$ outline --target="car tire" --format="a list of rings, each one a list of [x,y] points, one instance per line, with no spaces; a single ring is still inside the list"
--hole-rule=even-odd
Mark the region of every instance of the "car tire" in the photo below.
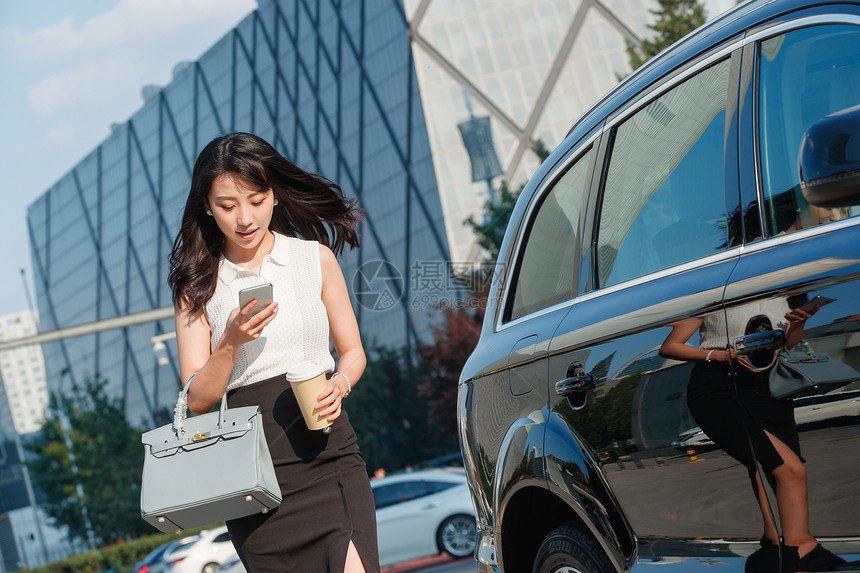
[[[614,567],[601,547],[593,537],[578,526],[571,524],[565,524],[553,530],[543,541],[538,551],[534,564],[533,573],[603,573],[609,571],[614,571]]]
[[[201,573],[215,573],[220,565],[216,562],[211,562],[204,565],[201,571]]]
[[[446,553],[456,558],[469,556],[474,554],[477,536],[475,517],[464,514],[455,514],[445,519],[437,530],[436,538],[439,551]]]

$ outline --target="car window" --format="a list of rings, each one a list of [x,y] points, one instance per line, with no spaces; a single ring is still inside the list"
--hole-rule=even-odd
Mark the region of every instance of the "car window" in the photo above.
[[[729,61],[725,60],[699,73],[652,102],[619,125],[615,131],[604,189],[597,238],[597,263],[598,286],[604,287],[723,250],[728,246],[725,202],[724,157],[729,79]]]
[[[576,252],[579,247],[579,220],[587,184],[586,178],[591,164],[592,151],[590,149],[577,160],[544,196],[531,220],[523,243],[510,298],[508,318],[515,319],[530,313],[570,299],[575,295],[574,276],[576,265]]]
[[[449,482],[435,481],[426,482],[428,489],[428,494],[437,493],[454,487],[459,484]]]
[[[373,493],[376,510],[381,508],[401,503],[427,495],[430,491],[426,483],[422,481],[409,481],[405,482],[400,482],[373,488]]]
[[[829,209],[814,207],[806,202],[800,190],[798,156],[802,134],[811,124],[825,116],[857,104],[860,91],[860,28],[848,25],[823,25],[795,30],[764,41],[760,48],[759,97],[759,128],[762,186],[766,224],[770,236],[787,233],[860,214],[859,207]]]
[[[228,532],[225,532],[218,535],[213,539],[212,543],[223,543],[228,542],[230,541],[230,537]]]

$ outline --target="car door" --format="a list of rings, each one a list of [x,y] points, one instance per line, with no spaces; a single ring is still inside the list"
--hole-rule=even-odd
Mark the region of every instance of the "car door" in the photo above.
[[[750,32],[744,53],[743,106],[741,117],[741,146],[748,150],[750,159],[741,168],[741,186],[748,224],[744,251],[727,285],[726,300],[729,328],[759,314],[771,315],[763,330],[785,331],[787,349],[860,369],[860,207],[821,208],[808,203],[802,194],[798,165],[798,152],[804,131],[816,120],[860,103],[860,17],[857,6],[844,6],[845,13],[821,16],[818,9],[805,10],[780,23]],[[795,441],[805,463],[801,471],[808,505],[808,531],[827,548],[850,559],[858,557],[860,490],[856,477],[860,411],[856,404],[860,383],[856,381],[825,392],[815,391],[794,401],[794,420],[789,419],[783,441]],[[770,511],[787,545],[806,517],[795,518],[773,491],[768,489]],[[767,443],[752,441],[757,459],[764,468],[772,456]],[[809,304],[813,309],[791,318]],[[729,332],[729,338],[746,333]],[[775,355],[772,349],[764,362]]]
[[[623,531],[618,522],[626,517],[639,540],[639,556],[649,560],[660,551],[654,545],[728,536],[758,535],[761,528],[750,523],[756,509],[753,499],[739,511],[733,502],[739,488],[747,493],[746,473],[720,452],[672,445],[697,425],[687,406],[687,389],[695,363],[705,361],[709,350],[698,347],[700,324],[723,319],[723,290],[740,254],[740,229],[734,224],[738,211],[736,80],[742,63],[739,39],[704,56],[609,119],[603,138],[606,150],[603,172],[592,201],[591,234],[585,238],[590,247],[580,272],[589,277],[585,291],[575,299],[548,348],[550,412],[545,442],[548,480],[581,510],[593,535],[604,545],[632,543],[601,531],[600,522],[608,522],[607,531]],[[684,351],[677,355],[664,351],[664,344],[677,327],[688,333]],[[569,392],[576,380],[595,389]],[[596,453],[580,458],[579,450]],[[674,551],[691,553],[675,544]],[[624,515],[612,510],[617,503]]]
[[[384,564],[388,564],[424,556],[435,553],[435,532],[438,503],[431,495],[439,490],[432,484],[423,479],[401,480],[374,488],[380,557]]]

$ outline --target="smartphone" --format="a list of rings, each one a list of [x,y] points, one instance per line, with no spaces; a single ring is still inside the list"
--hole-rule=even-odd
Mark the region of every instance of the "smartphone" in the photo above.
[[[823,306],[832,302],[836,300],[831,298],[819,296],[815,296],[815,297],[806,303],[797,308],[805,312],[810,312],[817,306]]]
[[[261,311],[267,306],[273,302],[273,285],[270,283],[264,283],[262,284],[240,290],[238,294],[239,298],[239,309],[243,308],[252,300],[256,300],[256,304],[250,311],[248,316],[250,317]]]

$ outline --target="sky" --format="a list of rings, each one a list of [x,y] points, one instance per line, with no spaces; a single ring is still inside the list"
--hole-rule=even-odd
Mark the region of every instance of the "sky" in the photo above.
[[[143,105],[142,86],[168,84],[174,67],[180,61],[197,60],[209,47],[256,8],[256,0],[87,0],[81,3],[67,0],[3,0],[0,4],[0,206],[4,214],[0,233],[3,263],[0,267],[0,316],[25,310],[35,302],[26,216],[27,208],[108,136],[111,123],[124,123]],[[20,269],[24,269],[29,298]]]

